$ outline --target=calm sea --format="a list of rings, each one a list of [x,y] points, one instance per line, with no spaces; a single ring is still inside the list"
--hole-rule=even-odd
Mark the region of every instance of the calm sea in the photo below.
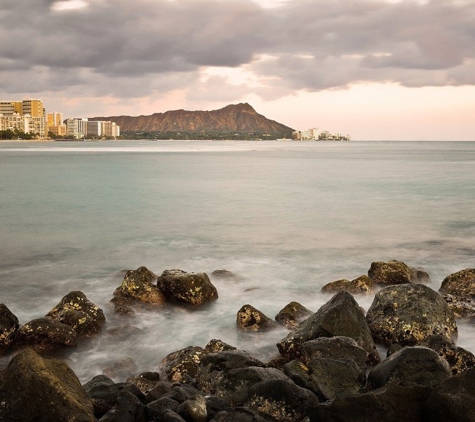
[[[275,343],[286,334],[285,330],[257,336],[237,334],[235,327],[236,312],[243,304],[252,304],[271,318],[292,299],[315,311],[330,298],[319,293],[325,283],[343,278],[353,279],[367,272],[372,261],[396,259],[429,272],[434,290],[439,288],[444,276],[475,265],[475,142],[307,142],[120,141],[112,142],[0,143],[0,272],[1,300],[23,323],[46,314],[68,292],[79,289],[106,312],[109,328],[131,325],[143,331],[126,339],[105,335],[72,353],[69,363],[84,382],[118,360],[132,356],[140,370],[154,370],[165,354],[190,345],[202,346],[215,337],[266,359],[277,353]],[[192,313],[179,308],[141,313],[131,318],[114,316],[108,303],[123,277],[122,271],[144,265],[159,275],[166,269],[178,268],[191,272],[211,272],[217,269],[228,269],[241,277],[236,281],[212,279],[221,296],[212,306]],[[459,326],[459,344],[475,352],[475,328],[464,323]],[[368,309],[373,297],[357,298],[361,306]]]

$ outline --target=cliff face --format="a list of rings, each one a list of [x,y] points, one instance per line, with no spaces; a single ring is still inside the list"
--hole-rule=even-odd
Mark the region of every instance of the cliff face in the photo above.
[[[151,132],[198,132],[203,131],[232,132],[265,132],[271,134],[280,133],[290,136],[293,130],[289,127],[269,119],[259,114],[247,103],[234,105],[229,105],[221,109],[212,111],[190,111],[182,110],[168,111],[164,113],[156,113],[152,115],[134,117],[126,116],[95,117],[90,120],[107,120],[112,121],[119,125],[122,132],[142,131]]]

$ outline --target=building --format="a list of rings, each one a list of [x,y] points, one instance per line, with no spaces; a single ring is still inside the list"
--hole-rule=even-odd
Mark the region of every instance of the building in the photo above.
[[[305,131],[297,131],[293,132],[293,139],[298,140],[317,140],[318,138],[318,129],[316,128],[312,128]]]
[[[0,129],[1,130],[11,129],[31,134],[37,134],[42,137],[47,136],[47,128],[44,105],[42,100],[36,99],[27,99],[29,100],[17,101],[10,101],[0,100],[0,120],[2,120],[0,127],[4,127],[7,129]]]
[[[83,138],[87,136],[88,126],[88,118],[69,118],[64,121],[66,128],[66,135],[71,136],[77,139]]]
[[[47,122],[47,132],[52,134],[56,136],[65,136],[67,133],[67,128],[63,121],[63,113],[53,112],[47,114],[46,118]]]
[[[102,122],[100,121],[88,121],[87,126],[87,136],[90,137],[98,138],[102,137]]]

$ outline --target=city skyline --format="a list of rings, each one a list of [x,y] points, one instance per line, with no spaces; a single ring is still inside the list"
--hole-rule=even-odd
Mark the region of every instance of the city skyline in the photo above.
[[[17,1],[8,0],[0,5],[0,44],[0,98],[42,98],[50,110],[57,110],[68,116],[146,115],[171,110],[215,110],[232,103],[248,102],[261,114],[298,130],[316,126],[334,132],[350,133],[353,139],[426,140],[475,140],[475,4],[469,1],[363,0],[358,2],[311,0],[226,0],[186,0],[164,1],[138,0],[132,3],[125,0]]]

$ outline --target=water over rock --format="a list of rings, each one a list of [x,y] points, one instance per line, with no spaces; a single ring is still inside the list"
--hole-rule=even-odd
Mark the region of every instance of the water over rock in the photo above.
[[[475,298],[475,268],[468,268],[470,269],[465,269],[452,274],[446,277],[443,281],[439,291],[441,293],[449,294],[457,297],[468,298]]]
[[[247,304],[241,307],[237,313],[236,320],[236,324],[238,329],[245,332],[256,332],[269,331],[277,328],[277,324],[263,313],[251,305]]]
[[[343,279],[328,283],[322,287],[321,291],[325,293],[336,293],[340,291],[346,291],[352,294],[374,294],[374,282],[371,278],[366,275],[363,275],[353,280]]]
[[[14,342],[16,334],[19,328],[19,323],[18,319],[9,309],[6,305],[0,303],[0,356],[6,353]]]
[[[411,346],[419,344],[427,338],[435,334],[440,334],[449,340],[457,337],[457,327],[453,313],[449,308],[447,304],[439,294],[427,286],[418,284],[405,284],[401,285],[388,286],[377,293],[366,315],[367,320],[375,341],[389,346],[393,343]]]
[[[278,313],[275,317],[275,321],[290,329],[296,328],[299,324],[305,320],[313,314],[313,312],[297,302],[293,301],[288,304],[281,310]]]
[[[368,275],[375,283],[385,285],[393,285],[411,283],[430,283],[430,276],[422,269],[412,268],[403,262],[395,260],[392,260],[387,262],[373,262],[368,272]]]

